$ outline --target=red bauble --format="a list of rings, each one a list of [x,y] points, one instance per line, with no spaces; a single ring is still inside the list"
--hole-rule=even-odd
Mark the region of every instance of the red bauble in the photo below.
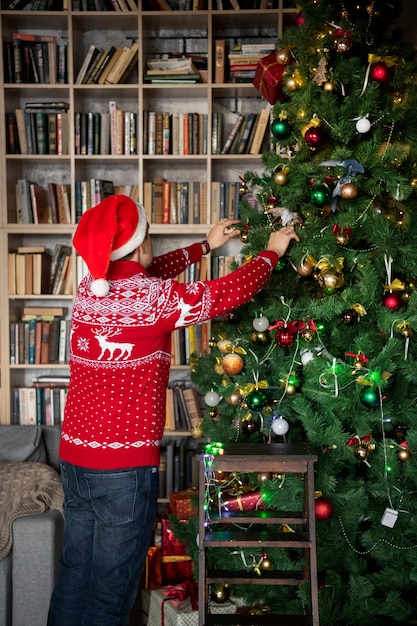
[[[295,25],[298,26],[302,25],[305,21],[301,13],[302,12],[298,12],[295,17]]]
[[[294,333],[287,327],[284,326],[276,330],[275,341],[280,345],[284,347],[288,346],[292,346],[294,343]]]
[[[325,139],[325,131],[319,126],[313,126],[308,128],[304,136],[307,145],[311,148],[318,148],[324,143]]]
[[[393,72],[392,68],[388,67],[382,60],[371,65],[369,76],[370,80],[377,82],[380,84],[385,85],[389,84],[393,76]]]
[[[325,497],[321,496],[315,499],[315,516],[317,520],[326,520],[330,519],[333,513],[333,506],[330,500]]]
[[[396,292],[393,292],[389,291],[384,295],[383,300],[383,304],[388,308],[392,310],[397,310],[403,306],[404,304],[403,300],[400,294]]]

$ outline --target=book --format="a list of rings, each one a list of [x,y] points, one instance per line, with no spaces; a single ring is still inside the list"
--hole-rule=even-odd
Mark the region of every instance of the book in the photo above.
[[[102,75],[106,69],[117,50],[115,46],[111,46],[111,47],[105,50],[105,56],[101,59],[101,63],[96,72],[93,77],[92,75],[91,82],[98,84]]]
[[[270,109],[262,109],[260,113],[257,121],[255,130],[251,145],[250,144],[249,153],[253,155],[259,154],[269,121],[270,117]]]
[[[25,120],[24,113],[24,109],[17,108],[19,109],[15,109],[15,117],[19,144],[20,154],[28,154],[28,147],[27,142]]]
[[[25,179],[18,179],[17,184],[17,191],[19,196],[20,202],[21,223],[25,224],[29,224],[34,222],[31,202],[30,193],[30,182]]]
[[[29,187],[32,207],[33,217],[35,224],[45,224],[52,223],[52,218],[45,187],[35,183],[30,183]]]
[[[58,222],[61,224],[71,224],[71,213],[69,197],[69,186],[65,184],[59,183],[56,186],[57,205],[58,211]]]
[[[202,418],[201,408],[197,391],[195,387],[185,387],[182,391],[188,414],[191,428],[196,427]]]
[[[51,286],[51,256],[49,252],[45,251],[41,252],[33,253],[33,295],[49,294]]]
[[[238,145],[237,145],[235,150],[237,154],[241,154],[245,153],[246,149],[252,129],[255,123],[257,117],[255,113],[250,113],[246,115],[245,120],[243,127],[243,132]]]
[[[123,47],[118,47],[112,55],[108,62],[106,64],[101,73],[97,79],[97,84],[105,84],[107,77],[117,62],[123,50]]]
[[[227,41],[224,39],[219,39],[214,42],[215,51],[214,52],[214,82],[217,84],[221,84],[226,82],[227,74],[226,70],[227,54]]]
[[[76,77],[75,84],[82,84],[85,76],[89,68],[94,62],[100,52],[99,48],[93,44],[91,44],[88,49],[86,56],[85,56],[81,66]]]
[[[236,113],[235,121],[229,134],[221,150],[221,154],[226,154],[230,152],[234,141],[240,129],[244,122],[245,118],[244,114],[240,113]]]

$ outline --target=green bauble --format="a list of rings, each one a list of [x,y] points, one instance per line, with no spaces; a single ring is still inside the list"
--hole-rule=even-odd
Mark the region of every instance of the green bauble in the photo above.
[[[259,389],[255,389],[247,395],[245,400],[248,407],[252,410],[262,410],[266,406],[267,402],[267,398],[265,394]]]
[[[380,396],[378,391],[379,390],[369,386],[366,386],[361,390],[360,395],[360,399],[362,403],[365,407],[372,408],[378,408],[380,405]]]
[[[286,119],[282,119],[278,117],[274,119],[271,125],[271,131],[273,136],[278,140],[288,138],[291,133],[291,127],[289,121]]]
[[[312,204],[317,207],[322,207],[326,205],[330,202],[331,196],[331,191],[327,184],[322,183],[320,184],[314,185],[312,189],[311,188],[310,199]]]

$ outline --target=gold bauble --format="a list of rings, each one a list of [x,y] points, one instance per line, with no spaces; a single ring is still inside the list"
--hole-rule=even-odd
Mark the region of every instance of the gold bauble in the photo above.
[[[214,372],[218,375],[222,375],[224,374],[224,370],[222,364],[220,363],[216,363],[214,366]]]
[[[272,567],[272,563],[268,556],[266,555],[264,556],[263,556],[261,561],[260,566],[263,570],[270,570]]]
[[[229,353],[223,358],[221,363],[223,367],[224,372],[229,375],[237,375],[243,370],[244,366],[244,360],[239,354],[235,353]]]
[[[226,339],[222,339],[217,342],[217,347],[222,354],[232,353],[233,348],[231,341]]]
[[[279,64],[283,65],[287,65],[291,62],[292,58],[291,51],[287,48],[282,48],[276,52],[276,58]]]
[[[286,384],[285,389],[286,394],[288,395],[292,395],[296,393],[296,386],[293,384]]]
[[[278,185],[283,185],[287,182],[288,178],[287,172],[283,170],[278,170],[274,175],[274,182]]]
[[[339,232],[335,235],[335,239],[338,245],[345,245],[347,244],[349,240],[349,236],[347,233]]]
[[[301,333],[301,337],[304,341],[309,342],[310,342],[315,339],[316,335],[316,331],[314,329],[310,328],[305,328]]]
[[[347,199],[352,199],[356,197],[358,192],[356,186],[351,182],[347,183],[345,183],[341,188],[341,197]]]
[[[240,235],[240,239],[242,243],[248,243],[249,239],[249,233],[247,229],[243,229],[245,230],[242,230]]]
[[[411,456],[411,455],[410,451],[406,448],[401,448],[397,453],[399,460],[403,461],[407,461]]]
[[[370,448],[366,445],[362,443],[355,447],[355,455],[358,459],[362,460],[366,460],[368,457],[370,452]]]
[[[333,91],[335,87],[335,85],[333,81],[325,81],[327,82],[323,83],[323,90],[326,91]]]
[[[259,474],[258,472],[257,479],[259,483],[261,483],[265,482],[267,480],[272,480],[272,474],[268,472],[260,472]]]
[[[285,84],[286,88],[290,91],[295,91],[299,88],[299,84],[295,77],[291,76],[285,81]]]
[[[190,433],[192,437],[198,439],[203,437],[204,435],[203,424],[203,420],[199,420],[197,424],[191,428],[191,429]]]
[[[350,38],[348,37],[339,37],[335,42],[335,46],[337,51],[343,54],[349,52],[352,48],[352,42]]]
[[[302,277],[306,277],[310,276],[313,272],[313,266],[311,265],[306,261],[302,261],[302,262],[297,268],[297,273]]]
[[[241,399],[241,395],[238,391],[234,391],[227,399],[228,404],[232,406],[236,406],[240,404],[242,397]]]
[[[318,282],[321,288],[329,293],[333,293],[334,291],[339,289],[343,286],[344,282],[344,278],[343,274],[338,272],[334,270],[323,270],[318,277]]]
[[[221,604],[227,602],[230,596],[230,587],[228,583],[217,583],[212,586],[211,599],[215,602]]]

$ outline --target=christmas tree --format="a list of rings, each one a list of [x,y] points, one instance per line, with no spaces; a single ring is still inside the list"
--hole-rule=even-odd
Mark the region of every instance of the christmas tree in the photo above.
[[[302,242],[292,245],[261,294],[214,326],[210,353],[199,359],[192,374],[207,404],[200,432],[212,442],[290,442],[307,442],[319,451],[315,478],[318,559],[320,623],[327,626],[410,624],[417,614],[417,407],[416,403],[417,311],[417,205],[417,69],[414,52],[394,23],[399,14],[399,2],[388,0],[298,0],[295,24],[284,31],[276,52],[281,91],[273,107],[271,127],[273,149],[262,155],[262,170],[244,172],[241,177],[241,233],[243,263],[265,247],[270,230],[293,224]],[[252,506],[259,494],[265,507],[293,511],[303,491],[297,477],[251,475],[218,477],[219,500],[240,497],[241,506]],[[246,606],[264,605],[279,613],[298,613],[307,600],[302,591],[252,586],[244,589]],[[219,557],[218,569],[262,568],[264,557],[273,568],[290,569],[293,564],[278,554],[256,555],[225,552]],[[188,539],[196,529],[193,520],[180,532]],[[189,545],[196,551],[194,538]]]

